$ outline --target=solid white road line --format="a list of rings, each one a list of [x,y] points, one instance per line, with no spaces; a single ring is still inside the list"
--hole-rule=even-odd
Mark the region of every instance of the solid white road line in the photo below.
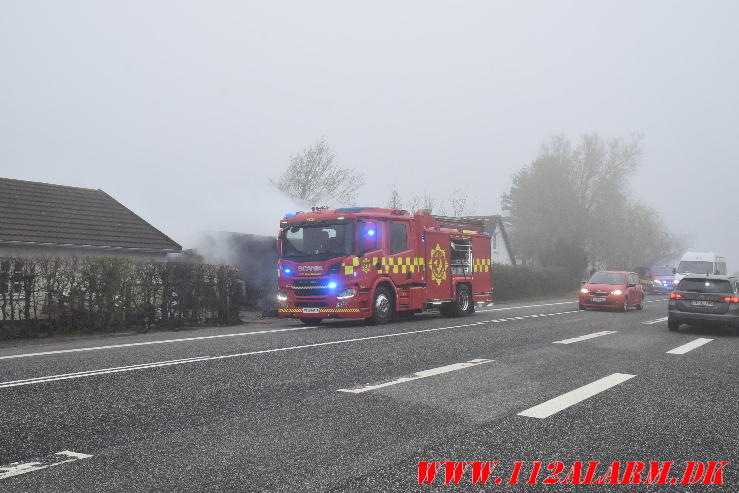
[[[2,356],[0,356],[0,360],[60,354],[101,350],[122,348],[171,343],[185,342],[246,336],[284,332],[306,330],[316,327],[296,327],[236,333],[173,339],[148,341],[144,342],[111,345],[79,348],[31,353],[26,353]]]
[[[675,348],[671,350],[667,351],[667,354],[674,354],[681,355],[699,347],[712,341],[714,339],[706,338],[699,338],[690,342]]]
[[[159,340],[131,343],[78,348],[30,353],[24,353],[0,356],[0,360],[14,359],[71,353],[126,348],[152,345],[199,341],[215,339],[239,337],[297,331],[302,331],[317,328],[316,326],[295,327],[226,334]],[[560,303],[551,303],[547,304],[502,308],[491,310],[478,310],[478,312],[484,312],[502,310],[508,310],[520,308],[526,308],[567,304],[572,304],[577,302],[562,302]],[[545,315],[528,315],[523,318],[531,318]],[[521,320],[522,318],[516,318],[513,319]]]
[[[69,451],[61,451],[40,461],[36,461],[23,463],[12,463],[6,466],[0,466],[0,479],[4,479],[15,476],[45,469],[76,461],[93,457],[92,455]]]
[[[241,353],[212,356],[205,356],[140,364],[127,366],[85,371],[65,374],[52,375],[4,382],[0,382],[0,389],[21,386],[32,385],[42,383],[108,374],[127,372],[138,370],[170,366],[207,361],[221,360],[256,355],[290,351],[309,348],[345,344],[356,342],[435,332],[453,329],[479,326],[489,323],[496,323],[505,321],[508,319],[494,319],[452,326],[424,329],[398,333],[394,333],[340,340],[286,347],[261,350]],[[540,317],[544,315],[548,316],[563,315],[579,312],[577,310],[550,314],[539,314]]]
[[[377,384],[372,384],[351,389],[338,389],[339,392],[353,393],[357,394],[386,387],[420,379],[442,374],[488,363],[495,361],[490,359],[474,359],[467,362],[457,363],[431,369],[417,372],[411,376],[399,378],[388,382]]]
[[[666,321],[667,321],[668,317],[662,317],[654,320],[646,321],[642,322],[642,324],[649,325],[651,325]]]
[[[540,307],[547,306],[551,306],[571,304],[577,304],[577,301],[568,301],[566,302],[562,302],[550,303],[531,305],[519,306],[499,308],[488,309],[482,310],[475,310],[478,312],[486,312],[499,311],[519,309]]]
[[[574,405],[584,400],[600,393],[614,386],[622,383],[636,376],[635,375],[615,373],[549,400],[543,403],[518,413],[518,415],[528,417],[543,419]]]
[[[554,341],[553,344],[570,344],[606,335],[612,334],[618,331],[613,331],[605,330],[607,331],[602,331],[581,336],[558,341]]]

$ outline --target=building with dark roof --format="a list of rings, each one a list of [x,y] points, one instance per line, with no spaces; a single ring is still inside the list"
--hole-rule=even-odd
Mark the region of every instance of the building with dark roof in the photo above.
[[[0,257],[51,255],[55,256],[68,255],[119,256],[148,259],[163,259],[181,252],[181,246],[103,191],[42,183],[0,178]]]
[[[491,215],[487,216],[468,216],[469,219],[474,219],[483,221],[485,230],[491,234],[491,259],[493,264],[499,264],[516,265],[516,259],[510,244],[506,231],[503,218],[499,215]]]

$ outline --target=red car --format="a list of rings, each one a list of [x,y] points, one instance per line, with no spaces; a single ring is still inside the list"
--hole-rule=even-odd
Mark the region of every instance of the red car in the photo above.
[[[636,273],[621,271],[598,271],[581,287],[579,298],[579,309],[594,308],[605,308],[618,309],[625,311],[630,307],[634,307],[640,311],[643,307],[644,293]]]

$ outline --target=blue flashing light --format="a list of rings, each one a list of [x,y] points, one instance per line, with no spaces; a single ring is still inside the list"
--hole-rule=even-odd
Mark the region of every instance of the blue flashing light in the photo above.
[[[283,272],[287,275],[291,274],[292,270],[291,268],[287,267],[286,266],[283,270]]]
[[[300,213],[300,211],[295,211],[297,212],[289,212],[284,215],[284,218],[288,218],[293,217]]]
[[[334,281],[330,281],[328,284],[328,288],[331,289],[336,289],[338,285],[338,283]]]
[[[375,230],[371,229],[367,231],[367,235],[370,236],[376,235],[375,234]]]

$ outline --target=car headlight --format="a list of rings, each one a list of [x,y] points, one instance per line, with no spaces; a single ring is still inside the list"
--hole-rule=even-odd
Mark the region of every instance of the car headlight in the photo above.
[[[585,288],[581,288],[580,292],[584,294],[586,294],[590,291],[589,290]]]
[[[276,297],[278,301],[287,301],[288,297],[286,292],[282,290],[279,290]]]
[[[345,299],[353,297],[356,295],[356,289],[354,288],[347,288],[340,290],[337,294],[337,299]]]
[[[622,294],[622,290],[618,289],[611,292],[613,293],[610,294],[616,295],[620,295]]]

